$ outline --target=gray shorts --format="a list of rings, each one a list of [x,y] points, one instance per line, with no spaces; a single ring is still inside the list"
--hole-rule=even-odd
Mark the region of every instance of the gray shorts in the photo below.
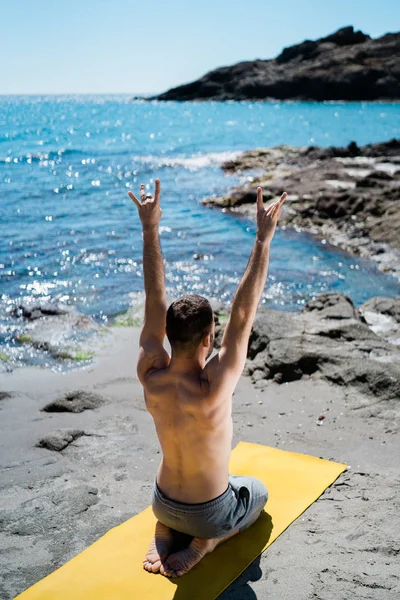
[[[234,476],[230,475],[228,487],[224,493],[211,501],[195,504],[190,504],[178,502],[169,498],[161,491],[156,482],[153,489],[152,508],[157,519],[170,528],[188,535],[201,538],[213,538],[224,537],[237,530],[243,531],[255,522],[260,515],[268,499],[268,493],[264,484],[255,478],[244,476]]]

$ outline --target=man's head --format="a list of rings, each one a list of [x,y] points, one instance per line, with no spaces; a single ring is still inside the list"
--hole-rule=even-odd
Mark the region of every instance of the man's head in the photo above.
[[[204,354],[206,351],[206,359],[210,355],[213,349],[214,335],[214,320],[212,308],[208,300],[200,295],[194,294],[189,294],[183,296],[171,304],[167,311],[166,324],[166,333],[172,349],[175,354],[189,357],[193,357],[197,354],[199,350]]]

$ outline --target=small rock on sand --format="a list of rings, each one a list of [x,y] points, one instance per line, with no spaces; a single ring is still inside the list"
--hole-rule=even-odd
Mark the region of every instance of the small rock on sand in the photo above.
[[[79,391],[69,392],[61,396],[54,401],[44,406],[42,410],[48,412],[69,412],[78,413],[88,409],[95,409],[105,402],[105,398],[99,394],[78,390]]]
[[[45,436],[39,440],[36,444],[37,447],[47,448],[47,449],[55,451],[60,451],[67,447],[71,443],[76,439],[84,435],[84,431],[75,429],[69,429],[67,430],[58,430],[51,433]]]

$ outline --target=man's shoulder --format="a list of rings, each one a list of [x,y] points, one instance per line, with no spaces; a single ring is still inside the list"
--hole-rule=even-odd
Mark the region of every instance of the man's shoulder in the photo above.
[[[140,349],[137,364],[137,373],[142,385],[151,377],[158,373],[165,372],[170,364],[170,357],[167,351],[162,347],[155,353],[147,352],[142,348]]]
[[[146,365],[145,368],[140,369],[138,364],[138,372],[139,378],[142,384],[144,389],[151,388],[158,385],[165,385],[165,381],[168,368],[168,366],[163,366],[158,369],[157,365],[151,366]],[[139,370],[141,371],[139,374]]]
[[[204,377],[208,382],[211,394],[213,392],[220,393],[221,389],[231,387],[233,383],[236,386],[235,379],[221,361],[221,353],[217,352],[210,358],[203,371]]]

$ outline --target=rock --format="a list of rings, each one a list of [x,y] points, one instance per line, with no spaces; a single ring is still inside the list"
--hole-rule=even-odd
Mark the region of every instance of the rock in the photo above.
[[[261,184],[265,203],[276,198],[285,190],[288,194],[280,219],[280,226],[300,228],[322,237],[331,243],[355,254],[365,256],[373,256],[382,270],[395,272],[400,277],[400,161],[400,140],[395,140],[358,147],[353,141],[347,147],[307,148],[279,147],[267,149],[259,149],[246,152],[222,166],[230,172],[252,169],[263,172],[247,184],[235,188],[222,197],[205,199],[203,203],[255,218],[255,208],[256,189]]]
[[[360,312],[371,330],[393,344],[400,346],[400,297],[395,298],[377,297],[369,300],[360,307]]]
[[[363,312],[368,311],[383,314],[391,317],[398,323],[400,323],[400,297],[391,298],[383,297],[374,297],[366,302],[360,307],[360,311]]]
[[[274,98],[283,100],[293,98],[303,100],[363,100],[396,99],[400,98],[400,72],[397,65],[400,48],[400,33],[391,33],[374,39],[360,31],[355,31],[351,25],[343,28],[328,36],[315,40],[308,40],[284,49],[276,59],[247,61],[215,69],[197,80],[174,88],[149,99],[186,101],[191,100],[260,100]]]
[[[358,313],[349,297],[342,294],[336,293],[326,293],[328,294],[323,294],[312,300],[307,303],[304,308],[304,312],[311,312],[318,311],[318,318],[323,319],[358,319]]]
[[[277,383],[283,383],[300,379],[304,376],[317,376],[365,395],[388,403],[387,407],[399,407],[395,404],[400,396],[400,347],[390,343],[371,329],[353,305],[350,299],[343,295],[334,293],[321,295],[307,305],[301,313],[282,312],[263,308],[258,311],[250,337],[248,352],[248,372],[256,386],[268,379],[272,379]]]
[[[397,157],[400,155],[400,140],[396,139],[389,140],[391,141],[380,143],[370,144],[364,147],[362,153],[364,156],[371,157],[381,156],[383,155]]]
[[[56,359],[90,360],[94,353],[87,345],[87,341],[93,333],[99,330],[100,326],[90,317],[80,313],[74,307],[61,307],[50,305],[43,305],[29,306],[21,305],[12,311],[12,315],[22,317],[28,322],[26,328],[14,340],[20,344],[28,344],[39,350],[47,353]]]
[[[50,450],[56,451],[60,451],[67,447],[71,443],[76,439],[84,435],[84,431],[75,429],[68,429],[66,430],[59,430],[52,433],[40,439],[36,444],[37,447],[41,447],[46,448]]]
[[[353,158],[360,157],[375,158],[384,156],[397,158],[400,154],[400,141],[397,139],[392,139],[388,141],[379,143],[373,143],[360,147],[353,141],[349,143],[347,147],[339,147],[331,146],[326,148],[322,148],[311,146],[302,150],[303,155],[313,160],[327,160],[331,158]]]
[[[69,412],[78,413],[88,409],[93,409],[97,408],[105,402],[105,398],[99,394],[78,390],[79,391],[69,392],[58,398],[54,401],[49,403],[40,410],[48,412]]]
[[[372,173],[357,181],[356,186],[358,188],[378,188],[382,186],[382,182],[392,181],[393,178],[387,173],[380,171],[376,171]]]
[[[45,316],[54,316],[63,315],[68,312],[67,308],[51,304],[31,305],[26,304],[26,305],[21,304],[16,307],[11,311],[11,315],[15,317],[22,317],[29,321],[33,321],[41,318]]]
[[[322,39],[326,42],[331,42],[337,45],[342,46],[350,45],[355,44],[359,44],[372,38],[360,31],[354,31],[354,28],[352,26],[348,26],[338,30],[338,31]]]
[[[10,392],[8,392],[0,391],[0,400],[11,398],[14,395]]]

